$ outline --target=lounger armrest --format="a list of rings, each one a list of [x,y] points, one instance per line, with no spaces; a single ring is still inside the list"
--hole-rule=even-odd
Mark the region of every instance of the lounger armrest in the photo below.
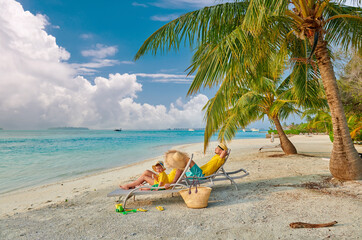
[[[225,173],[229,175],[238,173],[242,171],[245,173],[247,173],[247,171],[246,170],[241,168],[241,169],[235,171],[229,172],[227,172]]]
[[[153,187],[150,185],[142,185],[144,186],[140,186],[133,189],[130,189],[132,193],[133,192],[144,188],[146,188],[150,190],[168,190],[164,187]],[[170,189],[174,189],[173,188],[178,186],[183,187],[187,187],[186,185],[178,183],[179,184],[170,184],[170,187],[173,187]],[[146,191],[148,191],[147,189]]]
[[[195,176],[189,177],[187,178],[191,180],[194,179],[198,179],[202,180],[212,178],[218,176],[224,176],[225,174],[221,172],[219,173],[217,173],[210,175],[202,177],[197,177]],[[244,169],[240,169],[235,171],[230,172],[226,172],[226,174],[231,175],[231,174],[235,174],[241,172],[247,173],[248,172]]]

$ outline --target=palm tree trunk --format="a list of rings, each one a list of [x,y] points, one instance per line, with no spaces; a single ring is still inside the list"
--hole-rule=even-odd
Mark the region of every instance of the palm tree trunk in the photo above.
[[[362,179],[362,160],[359,156],[357,151],[354,146],[350,135],[343,107],[341,100],[333,67],[327,49],[327,43],[323,38],[322,33],[321,35],[316,48],[315,55],[317,59],[317,63],[320,71],[327,99],[331,113],[334,137],[333,148],[329,165],[331,174],[337,179],[346,180],[355,180]]]
[[[279,136],[281,147],[285,154],[289,155],[290,154],[297,154],[297,151],[295,147],[289,139],[284,132],[279,120],[278,117],[273,117],[272,119],[275,125]]]

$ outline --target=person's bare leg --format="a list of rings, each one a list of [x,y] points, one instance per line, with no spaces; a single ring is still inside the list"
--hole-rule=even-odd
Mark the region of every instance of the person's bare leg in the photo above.
[[[189,168],[192,168],[195,164],[196,163],[192,160],[191,160]]]
[[[158,175],[153,172],[149,170],[145,170],[142,174],[141,176],[147,176],[152,178],[153,175]]]
[[[120,187],[126,190],[134,188],[137,186],[138,186],[145,182],[145,181],[151,185],[154,183],[154,179],[153,178],[148,176],[142,176],[144,175],[140,176],[137,180],[133,182],[128,184],[122,185]]]
[[[139,185],[140,185],[145,181],[146,181],[152,185],[154,181],[152,177],[152,176],[156,174],[149,170],[146,170],[138,179],[131,183],[126,184],[124,185],[120,185],[120,189],[121,188],[126,190],[134,188]]]

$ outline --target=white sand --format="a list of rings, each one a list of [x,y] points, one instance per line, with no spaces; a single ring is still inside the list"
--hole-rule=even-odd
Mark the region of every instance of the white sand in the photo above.
[[[116,188],[120,184],[134,179],[157,160],[162,160],[162,156],[139,163],[72,180],[7,194],[0,195],[0,239],[156,239],[322,239],[362,239],[362,181],[354,181],[342,183],[328,181],[331,176],[328,169],[328,161],[332,146],[327,136],[315,135],[311,137],[294,135],[291,139],[301,155],[283,156],[280,148],[266,149],[259,153],[259,146],[279,144],[277,138],[273,144],[269,139],[250,139],[234,140],[229,146],[233,150],[225,168],[229,171],[244,168],[251,172],[249,176],[238,181],[238,191],[226,181],[217,183],[211,194],[208,209],[188,209],[180,196],[171,197],[169,194],[137,197],[136,201],[128,200],[128,207],[136,208],[141,207],[150,211],[123,215],[114,211],[117,198],[107,198],[106,194]],[[211,148],[204,156],[202,143],[179,146],[174,148],[194,154],[194,160],[202,166],[213,154],[213,149],[216,143],[211,143]],[[291,229],[288,223],[295,222],[324,223],[333,221],[339,221],[334,227],[311,229]],[[155,206],[163,206],[166,210],[160,213]],[[361,153],[362,147],[357,146]]]

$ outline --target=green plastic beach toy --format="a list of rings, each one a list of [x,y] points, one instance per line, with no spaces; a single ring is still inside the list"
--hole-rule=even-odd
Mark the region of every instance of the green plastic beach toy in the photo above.
[[[122,204],[118,204],[114,205],[116,206],[116,212],[123,213],[125,215],[131,212],[137,212],[137,209],[132,209],[128,210],[123,208]]]
[[[133,209],[129,210],[125,210],[121,213],[123,213],[123,215],[127,215],[129,213],[133,212],[137,212],[137,209]]]
[[[124,212],[124,208],[123,208],[122,204],[117,204],[116,207],[116,212]]]

